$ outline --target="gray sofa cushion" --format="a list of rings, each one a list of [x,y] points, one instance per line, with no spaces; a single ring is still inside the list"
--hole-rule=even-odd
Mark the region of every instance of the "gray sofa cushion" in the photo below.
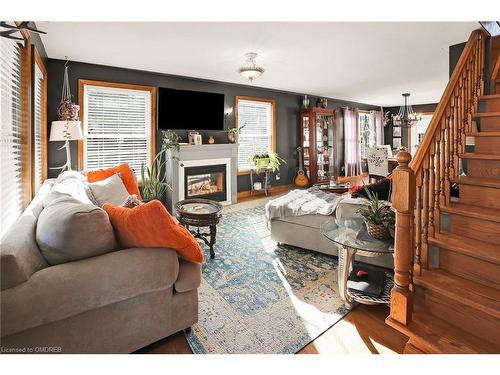
[[[95,205],[82,203],[78,200],[68,195],[57,192],[51,192],[44,200],[44,210],[39,214],[36,230],[36,241],[44,257],[50,265],[54,265],[100,255],[114,250],[118,247],[110,221],[105,211]]]
[[[179,265],[176,252],[163,248],[131,248],[99,256],[46,268],[36,273],[25,283],[2,292],[1,315],[1,337],[8,336],[31,328],[65,319],[96,309],[148,293],[167,289],[172,287],[179,273]],[[98,326],[100,321],[95,321]],[[123,329],[128,329],[124,324]]]
[[[298,225],[305,226],[312,228],[321,228],[322,225],[333,218],[333,216],[322,215],[314,214],[307,214],[309,215],[294,216],[275,218],[273,220],[281,221]]]

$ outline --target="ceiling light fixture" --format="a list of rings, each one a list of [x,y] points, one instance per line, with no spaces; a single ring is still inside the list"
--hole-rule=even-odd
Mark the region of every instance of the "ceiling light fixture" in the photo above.
[[[239,71],[240,75],[248,79],[252,82],[255,79],[259,77],[263,74],[265,70],[261,67],[257,66],[255,61],[258,55],[257,53],[252,52],[244,54],[247,59],[246,61],[246,65],[240,68]]]
[[[392,116],[393,121],[393,125],[409,128],[417,124],[421,119],[421,115],[415,112],[412,107],[409,103],[408,99],[411,93],[403,93],[402,95],[404,98],[404,105],[401,106],[397,115]]]

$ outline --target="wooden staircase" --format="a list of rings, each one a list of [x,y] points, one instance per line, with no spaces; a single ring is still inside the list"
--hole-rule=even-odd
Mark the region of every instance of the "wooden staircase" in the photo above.
[[[435,113],[424,139],[413,161],[407,152],[401,150],[397,155],[399,166],[394,173],[393,186],[393,205],[397,212],[395,248],[395,286],[391,295],[391,314],[385,322],[409,337],[404,353],[500,353],[500,83],[500,56],[494,56],[490,87],[491,95],[483,95],[484,88],[483,77],[486,35],[481,29],[472,33]],[[459,198],[451,197],[450,190],[453,183],[459,185]],[[474,139],[474,146],[466,145],[466,139]]]

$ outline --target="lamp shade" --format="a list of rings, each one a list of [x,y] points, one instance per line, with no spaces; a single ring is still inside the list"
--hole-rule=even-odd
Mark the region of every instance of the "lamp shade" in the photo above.
[[[66,120],[62,121],[53,121],[51,124],[50,141],[82,140],[83,136],[81,128],[81,121],[75,121]]]

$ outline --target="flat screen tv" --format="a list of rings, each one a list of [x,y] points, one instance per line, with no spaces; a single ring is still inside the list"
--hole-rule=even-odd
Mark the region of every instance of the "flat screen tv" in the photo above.
[[[224,130],[224,94],[182,90],[166,88],[159,88],[158,93],[158,129],[165,129],[205,130]]]

